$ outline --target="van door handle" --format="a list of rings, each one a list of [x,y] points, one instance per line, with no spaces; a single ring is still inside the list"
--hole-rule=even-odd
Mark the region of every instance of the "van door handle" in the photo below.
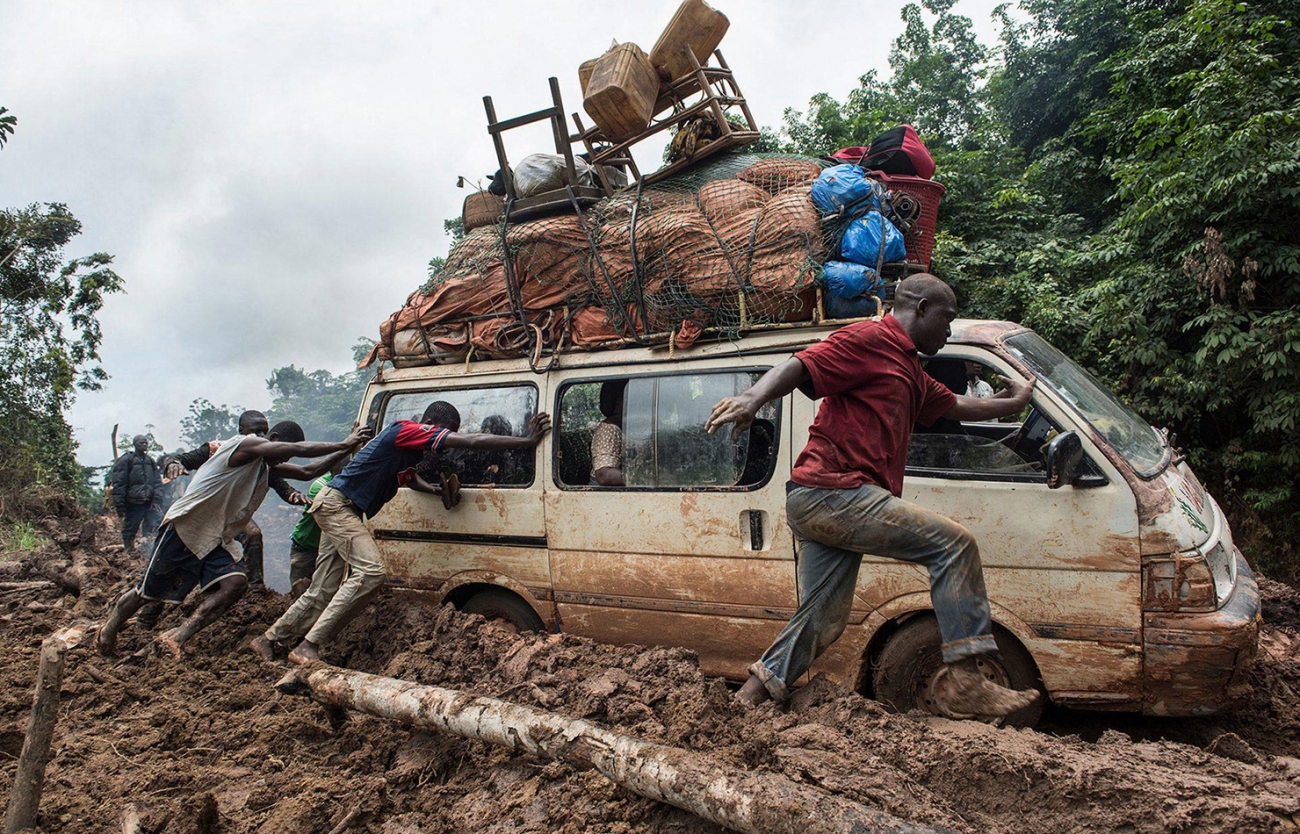
[[[763,512],[759,510],[749,510],[748,512],[750,539],[751,539],[751,550],[756,551],[764,550],[763,520]]]

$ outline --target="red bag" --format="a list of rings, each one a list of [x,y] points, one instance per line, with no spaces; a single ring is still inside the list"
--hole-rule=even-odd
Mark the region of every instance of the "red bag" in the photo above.
[[[887,174],[914,176],[930,179],[933,175],[936,167],[932,158],[913,127],[909,125],[901,125],[876,137],[859,163],[864,169],[880,171]]]

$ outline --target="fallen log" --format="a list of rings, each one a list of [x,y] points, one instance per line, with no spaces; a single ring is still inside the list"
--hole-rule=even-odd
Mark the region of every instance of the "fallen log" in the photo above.
[[[0,592],[19,591],[35,590],[55,587],[56,583],[50,580],[40,580],[16,581],[0,581]]]
[[[137,807],[133,804],[128,804],[125,808],[122,815],[122,834],[143,834],[143,828]]]
[[[80,643],[85,633],[84,626],[77,625],[60,629],[42,642],[36,688],[29,726],[19,758],[5,821],[4,834],[13,834],[27,828],[34,828],[43,787],[45,770],[49,757],[49,749],[58,712],[61,683],[66,652]]]
[[[732,830],[752,834],[833,834],[877,832],[881,834],[935,834],[937,829],[914,825],[877,810],[787,779],[777,774],[745,771],[720,762],[704,754],[638,740],[585,721],[485,697],[313,663],[287,674],[276,686],[283,693],[308,695],[323,705],[346,708],[424,728],[435,729],[597,771],[619,785],[639,795],[673,805]]]

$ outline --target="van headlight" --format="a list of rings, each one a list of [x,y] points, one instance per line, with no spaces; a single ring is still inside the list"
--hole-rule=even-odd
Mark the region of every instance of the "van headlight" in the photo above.
[[[1231,595],[1235,586],[1236,578],[1235,549],[1229,536],[1225,535],[1211,548],[1207,551],[1205,557],[1213,578],[1217,600],[1221,606]]]
[[[1146,559],[1143,564],[1144,610],[1154,612],[1176,613],[1181,612],[1212,612],[1220,606],[1214,575],[1206,555],[1197,550],[1168,556]]]

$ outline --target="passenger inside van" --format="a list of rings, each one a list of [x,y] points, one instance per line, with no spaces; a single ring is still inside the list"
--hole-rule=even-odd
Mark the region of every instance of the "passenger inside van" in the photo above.
[[[965,364],[962,360],[935,358],[925,363],[924,370],[931,377],[945,386],[955,394],[965,395],[967,387],[967,376]],[[969,433],[960,422],[941,415],[929,426],[914,424],[913,434],[934,434],[961,435]]]
[[[941,416],[930,427],[914,426],[906,464],[910,470],[933,470],[1012,474],[1041,471],[1044,442],[1054,435],[1048,423],[1032,410],[1020,423],[987,422],[966,424]],[[924,364],[927,374],[957,394],[967,396],[972,376],[978,380],[985,370],[979,363],[958,359],[934,358]]]
[[[626,380],[609,380],[600,385],[599,406],[604,419],[594,429],[591,440],[591,484],[602,486],[624,486],[626,482],[624,470],[624,441],[622,428]]]

